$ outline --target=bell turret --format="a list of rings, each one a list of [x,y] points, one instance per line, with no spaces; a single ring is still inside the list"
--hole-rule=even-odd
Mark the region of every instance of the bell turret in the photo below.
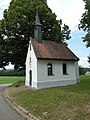
[[[42,31],[41,26],[43,25],[41,25],[38,13],[38,12],[37,10],[36,15],[35,28],[35,37],[38,42],[38,43],[42,43]]]

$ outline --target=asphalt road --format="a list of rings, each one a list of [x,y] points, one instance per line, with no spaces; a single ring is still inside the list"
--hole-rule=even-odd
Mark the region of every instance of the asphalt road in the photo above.
[[[0,120],[26,120],[20,116],[17,112],[10,107],[3,97],[2,93],[5,87],[6,86],[0,86]]]

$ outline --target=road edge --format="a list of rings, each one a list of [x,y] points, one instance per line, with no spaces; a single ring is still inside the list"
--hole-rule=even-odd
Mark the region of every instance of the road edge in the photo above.
[[[26,110],[20,106],[18,105],[13,101],[11,99],[7,94],[7,92],[6,92],[8,88],[5,88],[4,92],[3,90],[3,95],[7,103],[19,114],[25,119],[28,120],[40,120],[31,114]]]

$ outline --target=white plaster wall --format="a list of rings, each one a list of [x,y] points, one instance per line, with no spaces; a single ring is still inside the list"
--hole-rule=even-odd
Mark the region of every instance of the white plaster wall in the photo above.
[[[30,67],[30,63],[29,65],[30,61],[30,47],[29,45],[28,49],[26,61],[26,77],[25,82],[25,86],[29,86],[30,74],[29,76]]]
[[[30,70],[32,70],[32,87],[36,87],[37,89],[37,85],[35,84],[37,81],[37,61],[34,51],[32,43],[31,45],[31,52],[30,49],[30,44],[29,46],[26,60],[26,77],[25,84],[26,86],[30,86],[30,82],[29,84],[30,80]],[[31,64],[30,61],[30,56],[31,58]]]
[[[66,80],[64,81],[69,80],[76,80],[76,75],[77,77],[76,72],[75,62],[71,61],[57,61],[49,60],[51,61],[47,60],[38,60],[37,65],[37,70],[38,78],[38,82],[42,82],[57,81],[62,81]],[[48,76],[47,73],[47,65],[48,63],[52,63],[53,65],[54,71],[53,69],[54,73],[54,76]],[[67,71],[68,75],[63,75],[62,68],[62,64],[65,63],[67,64]],[[78,70],[77,73],[78,75]]]
[[[76,60],[75,65],[76,73],[77,83],[81,82],[80,81],[79,70],[78,62]]]
[[[79,77],[78,62],[76,61],[77,62],[73,61],[58,61],[54,60],[56,61],[52,60],[37,60],[36,56],[34,52],[33,46],[31,43],[31,52],[30,50],[30,46],[29,46],[27,55],[26,64],[26,77],[25,84],[26,86],[30,86],[30,70],[32,70],[32,86],[30,87],[41,88],[50,87],[54,86],[58,86],[58,85],[60,86],[74,84],[80,81]],[[53,67],[53,74],[55,75],[51,76],[48,76],[47,71],[47,65],[48,63],[52,63]],[[67,71],[68,75],[63,75],[62,64],[65,63],[67,64]],[[31,64],[30,61],[30,56],[31,58]]]
[[[37,60],[36,56],[34,52],[33,46],[32,45],[32,49],[31,53],[32,51],[31,58],[31,63],[32,75],[32,87],[38,88],[37,87]]]

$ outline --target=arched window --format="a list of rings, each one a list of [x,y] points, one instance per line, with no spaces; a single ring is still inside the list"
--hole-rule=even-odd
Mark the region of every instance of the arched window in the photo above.
[[[51,63],[48,63],[47,66],[47,72],[49,76],[53,75],[53,67]]]
[[[67,66],[64,62],[62,66],[63,70],[63,74],[66,75],[67,73]]]

